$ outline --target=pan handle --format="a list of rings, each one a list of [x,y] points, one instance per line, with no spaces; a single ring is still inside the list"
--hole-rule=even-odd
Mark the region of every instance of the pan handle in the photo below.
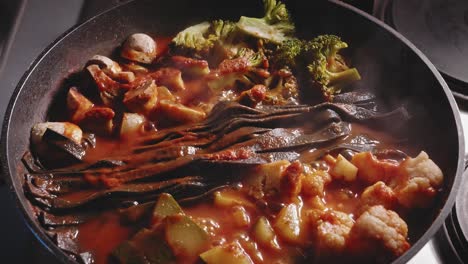
[[[5,184],[5,180],[4,177],[5,177],[3,173],[4,171],[3,164],[0,158],[0,186],[3,186]]]

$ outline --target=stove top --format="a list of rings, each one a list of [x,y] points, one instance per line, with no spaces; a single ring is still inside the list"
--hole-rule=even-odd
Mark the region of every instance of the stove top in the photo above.
[[[10,97],[15,87],[22,75],[34,59],[48,44],[73,25],[102,11],[111,6],[123,2],[123,0],[76,0],[72,1],[52,0],[23,0],[17,1],[15,17],[19,20],[10,22],[10,25],[18,25],[10,31],[1,31],[3,8],[0,12],[0,67],[3,60],[5,67],[0,68],[0,121],[2,119]],[[58,263],[39,243],[26,226],[22,219],[6,186],[0,186],[0,197],[2,209],[2,224],[0,228],[0,258],[8,263],[46,263],[53,264]],[[434,264],[451,263],[463,263],[462,259],[466,259],[466,252],[462,249],[468,249],[465,239],[448,239],[462,236],[465,227],[456,227],[456,225],[447,225],[440,229],[437,233],[409,263],[415,264],[420,263]],[[374,12],[384,12],[382,7],[388,7],[388,0],[375,0],[376,5],[372,6],[372,0],[347,0],[351,3],[370,13],[374,6]],[[461,115],[463,126],[468,132],[468,104],[462,100],[460,106],[466,105],[466,108],[461,108]],[[468,99],[464,94],[464,87],[456,88],[458,84],[449,83],[452,89],[457,91]],[[0,0],[0,9],[6,1],[9,6],[16,6],[9,3],[16,1]],[[2,49],[2,44],[5,48],[8,43],[9,51],[6,57],[7,49]],[[455,213],[446,221],[453,222]],[[6,43],[6,36],[13,40]],[[416,4],[417,1],[409,1],[409,4]],[[468,150],[468,140],[466,140],[467,148]],[[457,248],[461,250],[453,251]]]

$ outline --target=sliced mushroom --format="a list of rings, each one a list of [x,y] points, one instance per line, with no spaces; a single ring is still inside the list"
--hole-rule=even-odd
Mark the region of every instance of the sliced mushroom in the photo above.
[[[112,133],[113,129],[113,120],[115,113],[111,108],[103,107],[94,107],[86,112],[83,119],[80,124],[83,128],[94,133],[102,135],[108,135]]]
[[[71,87],[67,95],[67,107],[71,115],[71,121],[75,123],[79,123],[83,118],[86,112],[92,108],[94,104],[78,91],[76,87]]]
[[[82,159],[85,153],[85,149],[81,144],[83,136],[82,130],[75,124],[67,122],[45,122],[43,123],[39,123],[33,126],[31,130],[31,142],[32,148],[35,154],[40,159],[42,164],[48,167],[70,164]]]
[[[155,81],[150,81],[135,89],[130,90],[126,93],[124,97],[123,102],[128,109],[134,112],[143,114],[147,115],[156,107],[158,96],[158,90],[154,82]]]
[[[124,113],[123,115],[122,122],[120,130],[120,136],[123,137],[127,137],[132,135],[142,130],[144,124],[146,120],[144,116],[139,114],[133,113]]]
[[[185,86],[182,78],[182,74],[180,70],[173,68],[161,68],[161,69],[151,74],[155,81],[158,86],[165,86],[169,88],[170,90],[175,91],[185,90]]]
[[[167,100],[163,100],[159,102],[159,107],[169,119],[177,121],[183,123],[195,122],[203,120],[207,116],[204,112],[193,109],[178,103],[175,103]]]
[[[86,68],[93,78],[97,85],[99,90],[100,96],[104,104],[108,106],[112,105],[116,98],[120,96],[122,92],[122,90],[119,83],[110,78],[103,70],[101,70],[99,66],[94,64],[86,67]]]
[[[130,71],[134,73],[147,73],[148,71],[148,69],[138,64],[131,62],[133,63],[123,64],[123,66],[125,70]]]
[[[139,62],[149,64],[156,58],[157,53],[156,47],[156,43],[153,38],[145,34],[141,33],[135,33],[137,34],[130,35],[127,39],[123,45],[121,53],[122,57],[130,60]]]
[[[105,56],[99,55],[95,55],[87,62],[87,66],[92,65],[94,64],[99,66],[106,74],[113,75],[120,73],[122,70],[119,64],[111,59]]]
[[[118,63],[109,58],[105,56],[99,55],[95,55],[88,61],[87,65],[98,65],[101,70],[111,78],[116,80],[120,82],[127,83],[133,82],[135,80],[135,76],[133,72],[129,71],[122,71],[122,69]]]

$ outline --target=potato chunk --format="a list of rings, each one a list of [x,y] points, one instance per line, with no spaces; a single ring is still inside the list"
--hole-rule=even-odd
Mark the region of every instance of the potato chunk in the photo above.
[[[279,237],[291,243],[301,243],[301,217],[300,208],[298,205],[291,203],[282,209],[277,216],[275,224],[274,223],[274,228]]]
[[[154,81],[150,81],[140,86],[125,93],[123,100],[123,102],[127,108],[131,111],[145,115],[149,115],[155,108],[157,103],[158,97],[158,91]]]
[[[76,87],[71,87],[68,92],[67,97],[67,107],[71,115],[71,121],[75,123],[79,123],[84,117],[86,112],[91,109],[94,105],[94,104],[78,91]]]
[[[123,137],[129,137],[142,130],[142,128],[146,121],[145,117],[139,114],[133,113],[124,113],[123,115],[122,122],[120,130],[120,136]]]
[[[334,165],[331,170],[330,173],[335,179],[340,179],[349,182],[355,181],[357,177],[358,169],[357,167],[350,162],[340,154],[339,154]]]
[[[249,187],[249,195],[256,198],[256,199],[260,199],[269,194],[276,193],[280,191],[280,183],[281,177],[283,173],[290,164],[290,162],[286,160],[282,160],[274,162],[263,164],[256,167],[254,171],[247,177],[246,182]]]
[[[252,264],[254,263],[250,257],[241,246],[238,242],[236,242],[229,244],[215,247],[201,254],[200,256],[203,261],[208,264],[217,264],[221,263],[226,264]]]
[[[181,104],[172,102],[167,100],[162,100],[159,104],[159,108],[170,120],[174,120],[183,123],[188,123],[195,122],[203,120],[207,116],[204,112],[190,108]]]

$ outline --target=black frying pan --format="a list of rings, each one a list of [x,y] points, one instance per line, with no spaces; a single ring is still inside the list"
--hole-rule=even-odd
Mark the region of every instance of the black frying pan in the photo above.
[[[416,238],[411,249],[394,262],[405,263],[421,249],[440,227],[453,205],[457,189],[462,176],[464,160],[464,140],[458,110],[446,84],[434,67],[411,43],[387,26],[361,11],[340,2],[316,1],[312,5],[300,0],[288,2],[288,7],[293,13],[299,34],[305,38],[324,33],[339,35],[351,45],[347,52],[364,79],[358,85],[372,90],[382,98],[382,105],[391,107],[405,103],[415,119],[401,131],[408,135],[417,148],[426,150],[443,169],[445,176],[445,185],[433,210],[419,219],[417,225],[427,227],[411,236]],[[44,51],[25,74],[13,94],[3,123],[1,157],[7,181],[31,230],[48,250],[62,262],[73,263],[72,259],[57,247],[39,225],[23,192],[21,157],[28,148],[30,128],[36,123],[48,119],[48,106],[64,87],[63,81],[71,72],[81,70],[88,58],[95,54],[110,55],[130,33],[142,32],[170,36],[187,26],[203,21],[218,18],[237,20],[240,15],[256,16],[262,13],[260,0],[237,0],[228,2],[212,0],[180,0],[162,1],[141,0],[130,2],[97,16],[67,32]]]

